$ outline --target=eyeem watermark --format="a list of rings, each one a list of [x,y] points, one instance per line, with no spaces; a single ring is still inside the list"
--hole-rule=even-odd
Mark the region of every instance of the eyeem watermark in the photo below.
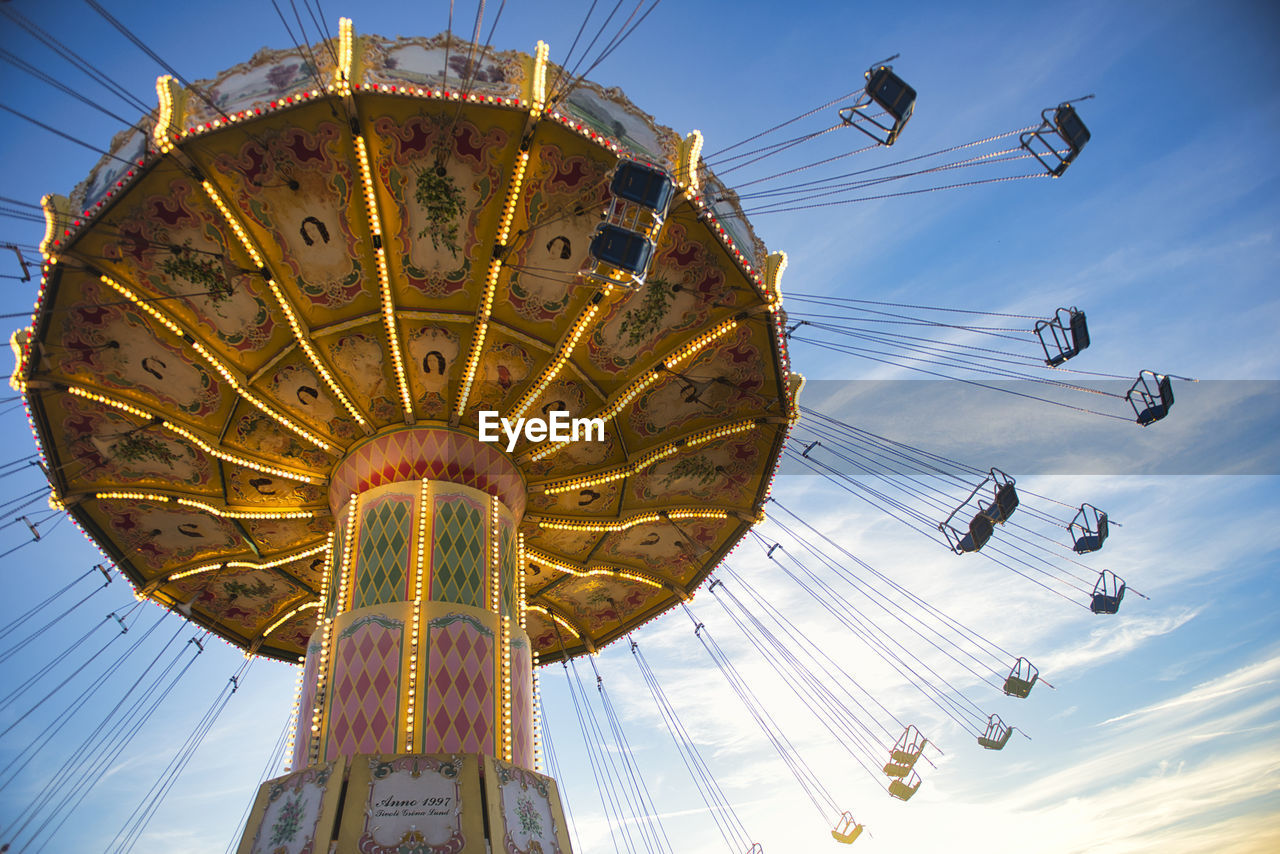
[[[530,442],[605,441],[605,421],[600,418],[571,418],[565,410],[553,410],[547,418],[536,417],[511,419],[501,417],[497,411],[483,411],[479,411],[479,441],[491,443],[501,441],[498,428],[507,441],[505,450],[509,453],[513,451],[521,435]]]

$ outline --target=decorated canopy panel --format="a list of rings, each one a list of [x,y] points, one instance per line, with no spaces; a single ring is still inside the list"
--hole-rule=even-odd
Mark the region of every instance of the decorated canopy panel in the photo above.
[[[795,405],[797,379],[789,371],[777,283],[785,258],[769,256],[731,203],[715,202],[735,221],[727,231],[701,194],[697,146],[658,124],[616,91],[586,83],[549,102],[546,56],[489,52],[467,66],[443,38],[390,41],[343,31],[341,48],[313,68],[287,53],[267,51],[190,92],[162,77],[150,138],[122,133],[112,153],[68,199],[49,197],[44,285],[32,327],[15,335],[16,385],[25,391],[58,502],[132,579],[141,591],[258,654],[298,660],[320,612],[335,530],[330,480],[337,466],[377,436],[422,426],[477,437],[483,417],[601,419],[603,431],[568,439],[499,433],[495,446],[523,477],[523,564],[529,633],[542,660],[596,649],[686,598],[759,517]],[[625,157],[656,165],[674,176],[677,194],[660,232],[646,283],[635,288],[589,280],[592,236],[611,206],[610,178]],[[452,477],[447,466],[411,477]]]

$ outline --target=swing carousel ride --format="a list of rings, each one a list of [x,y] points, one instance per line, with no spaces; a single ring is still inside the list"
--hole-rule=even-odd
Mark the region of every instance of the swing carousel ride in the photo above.
[[[793,339],[935,375],[1014,378],[1051,375],[1090,345],[1085,313],[1071,306],[1037,319],[1009,353],[971,343],[982,336],[1014,337],[984,325],[983,312],[880,305],[845,297],[781,293],[786,255],[766,250],[747,217],[875,191],[887,182],[1034,161],[1036,177],[1061,177],[1090,139],[1075,106],[1063,102],[1026,128],[960,146],[965,158],[892,173],[897,164],[772,189],[766,198],[730,189],[716,172],[784,150],[786,143],[704,158],[700,133],[675,134],[613,90],[549,62],[545,43],[529,56],[451,37],[387,39],[357,34],[346,18],[335,37],[304,51],[266,51],[200,85],[169,74],[157,80],[158,109],[125,132],[72,195],[44,198],[43,278],[31,325],[13,334],[14,388],[24,394],[55,510],[67,512],[144,600],[156,603],[251,654],[300,665],[291,772],[262,786],[239,851],[393,851],[571,851],[570,834],[554,779],[545,775],[537,674],[625,638],[730,851],[760,851],[716,783],[631,633],[673,608],[688,611],[695,636],[787,762],[836,842],[853,843],[863,828],[806,765],[689,604],[702,587],[881,789],[904,802],[916,792],[933,743],[914,724],[898,719],[724,559],[735,547],[754,548],[988,751],[1004,749],[1015,730],[952,686],[935,662],[885,627],[897,619],[998,692],[1024,699],[1042,679],[1029,659],[1014,656],[849,553],[769,494],[784,456],[963,556],[979,554],[1096,613],[1116,613],[1128,586],[1084,564],[1110,534],[1106,512],[1020,492],[1012,475],[927,453],[803,407],[787,348]],[[830,111],[875,151],[895,145],[912,115],[916,91],[883,62]],[[672,850],[636,784],[617,786],[611,822],[629,850]],[[1169,377],[1144,371],[1120,399],[1142,426],[1167,416],[1174,399]],[[1058,394],[1086,390],[1055,377],[1043,382]]]

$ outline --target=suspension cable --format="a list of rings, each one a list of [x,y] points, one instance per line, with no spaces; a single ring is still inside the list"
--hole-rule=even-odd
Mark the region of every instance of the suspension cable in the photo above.
[[[628,634],[632,653],[651,696],[654,700],[668,732],[675,743],[682,760],[718,828],[720,835],[733,854],[741,854],[752,843],[740,818],[710,770],[692,738],[683,724],[636,641]]]

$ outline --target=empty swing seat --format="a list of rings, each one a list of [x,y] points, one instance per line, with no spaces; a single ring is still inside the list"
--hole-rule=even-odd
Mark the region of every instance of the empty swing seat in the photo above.
[[[867,82],[863,93],[854,104],[839,111],[839,115],[846,125],[856,127],[877,142],[887,146],[892,146],[913,114],[916,91],[893,72],[891,66],[883,65],[868,70],[865,74]],[[868,113],[868,108],[873,104],[884,111],[884,115]]]
[[[902,778],[907,776],[912,770],[914,762],[908,764],[891,761],[883,766],[883,771],[887,776],[895,778]]]
[[[836,841],[843,844],[850,844],[858,838],[864,829],[863,825],[856,823],[851,813],[845,811],[831,832],[832,838]],[[748,854],[751,854],[757,849],[753,848]]]
[[[988,542],[994,530],[993,520],[984,513],[979,513],[973,517],[969,525],[969,530],[960,541],[958,545],[958,552],[977,552]]]
[[[1003,688],[1003,692],[1007,695],[1025,699],[1030,693],[1035,681],[1034,676],[1030,681],[1016,676],[1010,676],[1006,678]]]
[[[1068,159],[1074,159],[1092,137],[1090,133],[1073,106],[1069,104],[1062,104],[1055,110],[1054,123],[1058,132],[1069,147],[1071,152]]]
[[[897,740],[890,750],[890,759],[883,769],[884,773],[891,777],[902,778],[907,776],[913,769],[928,743],[915,725],[909,725]]]
[[[893,780],[889,783],[888,790],[890,795],[900,800],[907,801],[914,795],[919,788],[922,782],[918,774],[913,773],[910,779],[905,781],[898,779]]]
[[[1098,592],[1093,593],[1090,608],[1094,614],[1113,614],[1117,613],[1124,596],[1126,586],[1122,582],[1115,595]]]
[[[1125,582],[1109,570],[1102,570],[1093,590],[1090,606],[1091,611],[1096,614],[1113,614],[1117,613],[1126,591],[1126,586]]]
[[[985,733],[977,739],[980,746],[989,750],[1001,750],[1006,746],[1012,735],[1014,728],[1005,724],[998,716],[993,714],[989,718]]]
[[[1092,136],[1071,104],[1064,103],[1054,108],[1052,117],[1048,108],[1042,112],[1042,124],[1034,130],[1021,135],[1020,140],[1022,147],[1034,156],[1052,177],[1060,177],[1079,154]]]
[[[1170,377],[1164,376],[1158,381],[1158,397],[1145,392],[1141,393],[1147,407],[1137,412],[1136,422],[1143,426],[1146,426],[1167,416],[1174,402],[1174,397]]]
[[[1090,338],[1087,326],[1086,314],[1082,311],[1072,311],[1069,326],[1072,342],[1072,356],[1076,354],[1090,346]]]
[[[655,211],[666,212],[673,193],[673,182],[665,170],[630,160],[622,160],[616,169],[611,184],[611,191],[613,195]]]
[[[1046,356],[1045,363],[1051,367],[1055,367],[1076,356],[1090,345],[1090,338],[1085,313],[1075,308],[1068,309],[1060,308],[1051,319],[1037,321],[1034,331],[1040,340]],[[1065,313],[1067,316],[1066,321],[1062,320]]]
[[[865,91],[870,98],[893,118],[894,124],[886,144],[891,145],[913,113],[916,91],[899,77],[887,66],[881,66],[871,73]]]
[[[642,234],[610,224],[606,224],[601,227],[590,243],[590,254],[598,261],[619,270],[638,275],[647,269],[653,246]]]
[[[1109,535],[1109,522],[1107,514],[1090,504],[1085,503],[1080,506],[1076,514],[1066,528],[1073,539],[1073,550],[1080,555],[1099,550]]]
[[[978,738],[978,742],[981,747],[990,750],[1002,750],[1007,744],[1011,737],[1013,731],[1013,727],[1007,727],[999,737],[995,738],[984,736]]]
[[[994,523],[1003,524],[1012,514],[1019,504],[1019,500],[1013,483],[1004,483],[997,489],[993,504],[984,510],[984,514]]]
[[[1012,668],[1003,685],[1003,691],[1006,695],[1021,698],[1027,698],[1039,677],[1038,670],[1030,661],[1023,657],[1019,657]]]

